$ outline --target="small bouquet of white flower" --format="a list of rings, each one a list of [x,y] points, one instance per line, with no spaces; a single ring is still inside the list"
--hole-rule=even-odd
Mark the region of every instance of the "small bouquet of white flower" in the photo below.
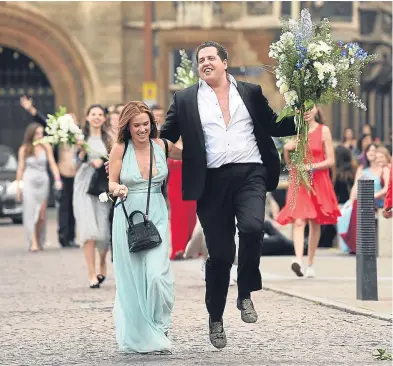
[[[33,144],[40,144],[48,143],[55,146],[61,144],[75,145],[79,141],[84,141],[84,136],[81,130],[75,123],[71,115],[66,113],[66,108],[61,106],[58,112],[54,115],[48,114],[48,119],[46,120],[47,126],[45,129],[47,135]]]
[[[303,9],[299,21],[291,19],[283,22],[282,32],[280,40],[270,45],[269,57],[276,59],[279,65],[272,67],[271,71],[275,74],[279,91],[285,99],[286,105],[279,115],[277,122],[288,116],[295,116],[297,131],[297,143],[296,150],[291,155],[291,164],[295,171],[297,184],[304,183],[306,187],[310,188],[311,173],[307,166],[310,162],[310,157],[308,143],[309,124],[304,120],[304,113],[313,108],[314,104],[325,104],[335,101],[351,103],[365,110],[365,106],[352,90],[359,84],[359,77],[365,66],[371,61],[375,59],[377,55],[369,55],[356,43],[345,44],[340,41],[336,42],[331,38],[329,20],[324,18],[319,26],[313,24],[308,9]]]
[[[115,202],[114,201],[113,197],[110,193],[106,192],[102,192],[99,196],[98,198],[101,203],[105,203],[109,201]]]
[[[185,88],[189,87],[193,85],[198,82],[198,77],[194,72],[192,68],[192,62],[188,57],[186,52],[183,48],[179,52],[181,57],[181,61],[180,65],[176,69],[175,78],[175,82],[176,84],[181,86],[181,87]]]

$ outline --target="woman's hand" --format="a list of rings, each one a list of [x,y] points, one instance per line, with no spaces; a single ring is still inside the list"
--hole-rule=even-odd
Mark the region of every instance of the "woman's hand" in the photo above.
[[[59,179],[60,180],[56,180],[54,184],[55,189],[59,191],[60,190],[63,188],[63,185],[61,180]]]
[[[97,160],[93,160],[90,164],[93,168],[98,169],[102,167],[104,163],[102,159],[95,159]]]
[[[113,192],[113,196],[118,197],[122,199],[126,198],[128,194],[128,188],[124,185],[118,185]]]
[[[385,219],[389,219],[392,218],[392,208],[384,208],[383,207],[382,214]]]
[[[16,202],[21,203],[22,201],[22,194],[20,188],[17,188],[16,193]]]

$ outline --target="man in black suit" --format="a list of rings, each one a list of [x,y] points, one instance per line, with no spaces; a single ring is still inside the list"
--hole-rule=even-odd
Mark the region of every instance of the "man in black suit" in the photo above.
[[[160,135],[175,143],[181,136],[183,143],[183,154],[182,183],[184,200],[197,200],[197,213],[205,234],[209,257],[206,263],[206,304],[209,315],[209,331],[211,343],[217,348],[224,348],[227,342],[222,319],[226,302],[231,269],[235,254],[235,216],[239,233],[238,272],[238,293],[237,306],[241,313],[241,319],[249,324],[257,321],[257,315],[249,293],[262,289],[262,283],[259,269],[260,259],[260,241],[263,228],[266,192],[274,190],[278,183],[280,171],[280,159],[271,136],[287,136],[296,134],[294,118],[287,118],[276,124],[277,116],[269,106],[259,85],[237,81],[227,73],[228,54],[223,46],[215,42],[206,42],[198,47],[196,55],[200,79],[197,84],[175,93]]]

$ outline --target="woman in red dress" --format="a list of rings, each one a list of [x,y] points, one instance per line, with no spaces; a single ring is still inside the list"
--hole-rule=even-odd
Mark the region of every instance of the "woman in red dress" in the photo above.
[[[330,130],[327,126],[323,125],[322,117],[316,106],[312,110],[307,113],[306,119],[309,123],[309,144],[311,155],[311,166],[307,168],[312,171],[312,189],[308,189],[302,184],[296,188],[294,170],[292,169],[290,173],[290,182],[287,194],[287,201],[277,218],[277,222],[283,225],[293,223],[293,236],[296,258],[293,262],[291,267],[297,276],[315,277],[315,273],[313,267],[313,263],[321,232],[320,225],[331,224],[336,224],[340,213],[338,206],[337,200],[329,174],[329,168],[333,167],[335,163],[334,149]],[[309,226],[308,265],[304,274],[302,266],[304,246],[304,233],[307,222]],[[295,141],[291,141],[284,146],[284,157],[286,162],[290,167],[289,153],[295,149]]]
[[[168,159],[169,178],[168,179],[168,195],[170,214],[171,236],[172,250],[171,259],[183,259],[186,246],[192,235],[196,222],[196,201],[184,201],[182,198],[182,162]],[[175,145],[178,146],[179,142]]]

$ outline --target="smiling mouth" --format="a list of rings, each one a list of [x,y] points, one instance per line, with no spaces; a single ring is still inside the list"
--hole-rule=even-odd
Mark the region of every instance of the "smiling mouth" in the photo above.
[[[204,71],[204,73],[208,75],[209,74],[214,70],[211,68],[205,68]]]

